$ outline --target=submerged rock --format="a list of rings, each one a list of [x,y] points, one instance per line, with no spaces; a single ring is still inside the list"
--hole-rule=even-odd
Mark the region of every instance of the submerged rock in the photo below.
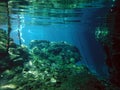
[[[30,44],[31,53],[32,53],[40,58],[44,59],[43,58],[50,61],[51,60],[53,62],[55,62],[59,60],[59,59],[64,61],[65,62],[70,63],[71,61],[71,57],[74,62],[78,62],[80,60],[81,56],[79,51],[76,47],[69,44],[65,42],[51,42],[44,40],[33,40]]]
[[[111,86],[110,88],[105,89],[105,84],[107,83],[102,83],[93,75],[92,74],[86,66],[77,66],[76,63],[77,62],[81,59],[81,56],[79,51],[76,47],[69,44],[65,42],[51,42],[44,40],[34,40],[30,43],[30,47],[29,49],[25,46],[20,46],[16,44],[11,40],[10,48],[9,49],[9,53],[4,55],[5,52],[6,54],[6,45],[5,45],[7,41],[0,36],[0,74],[1,72],[0,79],[0,90],[109,90],[115,88]],[[0,30],[0,34],[3,34],[3,31]],[[109,85],[106,86],[107,87],[109,87]]]
[[[6,70],[7,69],[13,68],[17,66],[23,66],[24,62],[27,61],[28,61],[29,57],[29,53],[27,47],[23,47],[16,44],[14,42],[12,38],[10,38],[9,49],[8,53],[7,50],[7,46],[8,48],[7,42],[8,44],[7,38],[8,40],[7,36],[7,32],[4,30],[0,29],[0,73]]]
[[[0,59],[8,54],[6,52],[7,40],[7,35],[5,31],[1,29],[0,30]]]
[[[23,69],[22,73],[21,73],[13,78],[14,79],[11,79],[10,83],[15,83],[17,87],[16,86],[16,90],[26,90],[24,89],[31,90],[29,89],[36,90],[82,90],[87,90],[85,85],[89,85],[88,90],[89,88],[92,90],[104,90],[104,88],[102,84],[97,80],[95,76],[93,76],[87,67],[83,66],[78,66],[77,67],[76,62],[80,60],[80,54],[77,48],[65,42],[55,42],[43,41],[35,40],[30,43],[30,51],[32,56],[31,61],[30,59],[28,63],[26,63]],[[101,88],[99,89],[94,89],[96,88]],[[92,81],[92,85],[91,83]],[[74,87],[71,87],[72,86]]]

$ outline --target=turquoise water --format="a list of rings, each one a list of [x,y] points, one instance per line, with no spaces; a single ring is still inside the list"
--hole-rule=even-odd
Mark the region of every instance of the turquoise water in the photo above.
[[[101,32],[99,32],[99,27],[104,27],[101,30],[107,27],[106,22],[107,16],[111,10],[114,4],[114,1],[110,0],[77,0],[69,0],[62,1],[60,0],[40,0],[42,1],[36,0],[22,0],[24,1],[16,0],[9,0],[8,7],[8,13],[7,10],[6,2],[1,2],[0,5],[0,14],[1,18],[0,24],[0,28],[6,30],[4,31],[8,31],[8,23],[7,23],[10,19],[10,25],[11,29],[10,36],[14,40],[13,42],[19,45],[23,46],[23,45],[30,49],[35,55],[32,56],[34,56],[38,54],[41,55],[41,54],[37,52],[42,50],[48,53],[46,50],[46,47],[49,49],[49,46],[45,46],[43,47],[45,48],[40,49],[42,46],[40,47],[39,45],[35,44],[36,46],[35,47],[33,42],[33,46],[31,49],[31,41],[34,42],[38,42],[33,40],[38,40],[49,41],[52,46],[53,43],[53,46],[60,42],[66,43],[67,43],[74,46],[79,50],[81,58],[76,62],[74,62],[78,65],[84,65],[95,75],[108,78],[109,74],[108,73],[108,68],[106,64],[106,54],[102,44],[96,39],[96,35],[100,35]],[[58,51],[54,51],[55,54],[59,52],[61,51],[61,50],[64,51],[64,49],[61,49],[62,46],[60,46],[60,50],[58,49]],[[6,14],[9,14],[9,20],[5,20],[5,18],[8,18]],[[56,82],[52,77],[53,83]],[[73,54],[70,54],[69,58],[70,57],[74,57],[75,56],[70,56]],[[53,53],[52,51],[48,56],[50,57],[51,53]],[[66,54],[64,56],[68,57]],[[57,57],[58,61],[60,57],[59,58]],[[45,43],[43,42],[43,44],[47,44]],[[57,48],[59,47],[54,47]],[[40,56],[35,56],[38,57]]]
[[[35,3],[31,1],[32,2],[14,2],[13,0],[12,4],[16,4],[15,6],[11,8],[12,18],[12,23],[13,30],[11,33],[11,37],[13,37],[15,41],[15,42],[19,44],[19,41],[17,37],[17,30],[19,29],[21,34],[21,38],[22,44],[29,45],[30,41],[33,40],[46,40],[58,42],[59,41],[65,41],[69,43],[78,47],[82,55],[82,59],[84,59],[80,62],[86,65],[94,72],[100,74],[102,74],[106,76],[106,70],[107,68],[105,64],[105,54],[103,49],[99,42],[98,43],[95,39],[95,31],[96,27],[100,27],[105,24],[106,15],[110,10],[112,6],[112,1],[105,1],[100,0],[96,1],[88,1],[81,3],[75,3],[75,5],[71,6],[70,7],[69,2],[66,1],[66,8],[63,4],[63,6],[57,5],[56,2],[49,2],[49,4],[46,2],[39,2]]]
[[[110,10],[112,6],[112,1],[106,1],[102,0],[94,1],[94,0],[83,2],[81,0],[81,3],[75,3],[73,6],[68,4],[70,3],[66,1],[66,6],[62,5],[58,4],[60,3],[50,1],[48,4],[47,1],[36,2],[34,1],[12,1],[9,3],[10,9],[9,7],[10,12],[12,32],[11,31],[11,36],[14,40],[15,43],[19,44],[18,31],[19,29],[20,33],[20,37],[22,44],[24,44],[28,46],[31,40],[46,40],[58,42],[61,41],[65,41],[69,43],[78,47],[82,55],[82,59],[84,59],[80,62],[88,66],[94,72],[98,72],[99,74],[106,73],[106,67],[104,63],[105,63],[105,54],[103,49],[99,42],[98,43],[95,39],[95,31],[96,27],[100,27],[105,24],[105,18],[107,14]],[[2,24],[1,27],[6,28],[6,25]],[[3,6],[1,4],[1,7],[6,6],[3,3]],[[5,14],[6,10],[1,13]]]

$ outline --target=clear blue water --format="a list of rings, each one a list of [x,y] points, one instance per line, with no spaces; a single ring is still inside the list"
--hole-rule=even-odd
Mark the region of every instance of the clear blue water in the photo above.
[[[24,2],[18,2],[20,1],[14,2],[14,1],[10,3],[15,5],[14,6],[10,8],[10,13],[12,29],[11,36],[14,40],[15,43],[19,44],[18,31],[19,29],[20,31],[21,38],[22,44],[29,46],[30,40],[46,40],[58,42],[61,41],[65,41],[79,48],[79,50],[82,56],[82,60],[77,64],[84,64],[93,72],[98,74],[99,75],[104,76],[108,75],[106,63],[105,65],[105,55],[106,55],[101,44],[95,38],[95,33],[96,27],[98,27],[104,24],[105,24],[106,15],[107,15],[110,10],[112,6],[113,2],[112,0],[97,0],[99,1],[94,0],[88,3],[80,4],[73,8],[63,8],[59,6],[60,7],[53,8],[49,8],[49,4],[38,4],[34,5],[34,1],[33,3],[32,1],[28,4]],[[6,29],[6,25],[1,25],[0,27]]]

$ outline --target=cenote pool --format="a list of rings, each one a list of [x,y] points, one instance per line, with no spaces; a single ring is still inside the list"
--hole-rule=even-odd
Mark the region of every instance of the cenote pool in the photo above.
[[[120,41],[120,33],[119,29],[120,21],[119,23],[120,7],[120,1],[116,0],[1,0],[0,3],[0,90],[119,90],[120,82],[120,70],[119,66],[120,62],[120,47],[119,49]]]

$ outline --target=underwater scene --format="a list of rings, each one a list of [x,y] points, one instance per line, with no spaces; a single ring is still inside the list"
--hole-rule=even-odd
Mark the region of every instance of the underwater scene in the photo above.
[[[120,0],[0,0],[0,90],[120,90]]]

